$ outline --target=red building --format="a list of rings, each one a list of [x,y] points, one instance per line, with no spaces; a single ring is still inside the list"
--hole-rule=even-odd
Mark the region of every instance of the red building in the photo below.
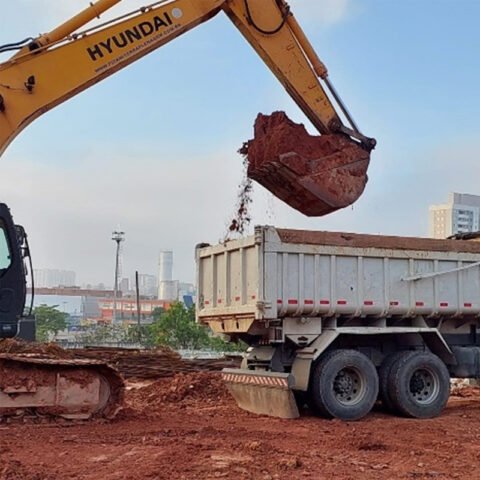
[[[116,304],[116,315],[118,320],[129,321],[137,321],[137,304],[135,298],[118,298]],[[146,318],[150,317],[156,308],[162,308],[167,311],[171,307],[171,302],[161,300],[145,299],[140,299],[140,313],[142,318]],[[111,323],[113,315],[113,308],[114,302],[112,298],[103,298],[98,301],[100,312],[100,321],[107,323]]]

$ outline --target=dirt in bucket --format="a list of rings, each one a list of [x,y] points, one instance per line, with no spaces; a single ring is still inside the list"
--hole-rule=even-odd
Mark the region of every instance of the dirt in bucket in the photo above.
[[[340,134],[329,134],[318,136],[312,136],[306,130],[304,125],[295,123],[282,111],[267,115],[259,114],[254,125],[254,139],[246,142],[240,151],[248,160],[247,177],[258,182],[283,201],[308,216],[323,216],[350,205],[355,202],[364,191],[368,179],[367,174],[370,158],[370,153],[348,137]]]

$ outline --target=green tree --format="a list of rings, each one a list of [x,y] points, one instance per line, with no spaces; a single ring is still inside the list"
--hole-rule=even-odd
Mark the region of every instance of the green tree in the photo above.
[[[38,340],[44,342],[49,341],[51,337],[55,338],[59,331],[64,330],[67,326],[67,321],[68,315],[65,313],[57,309],[58,305],[50,306],[43,304],[34,308],[34,314],[36,319],[37,337]]]
[[[176,302],[165,312],[160,314],[159,316],[155,315],[156,320],[151,327],[153,338],[157,345],[166,345],[176,349],[198,349],[208,346],[209,340],[208,330],[204,326],[200,325],[195,322],[195,311],[194,307],[188,308],[182,303]]]
[[[152,316],[154,320],[155,321],[159,320],[160,317],[165,313],[165,309],[162,307],[156,307],[152,312]]]
[[[120,325],[97,325],[88,329],[86,333],[83,337],[83,342],[88,345],[97,345],[102,343],[111,342],[119,342],[125,340],[126,328]]]
[[[247,344],[241,341],[235,342],[226,340],[228,337],[222,335],[220,336],[211,336],[209,339],[209,343],[208,347],[212,350],[218,352],[242,352],[249,348]]]
[[[123,340],[127,342],[138,343],[145,347],[153,347],[155,344],[155,340],[154,335],[152,331],[152,325],[131,325],[126,329]]]
[[[149,332],[146,336],[151,345],[166,345],[176,349],[199,349],[206,348],[221,352],[241,351],[245,349],[245,344],[237,344],[226,341],[224,337],[220,336],[213,336],[211,330],[206,326],[196,323],[195,318],[195,307],[188,308],[182,303],[178,302],[173,304],[169,310],[165,311],[159,309],[153,312],[153,316],[155,320],[153,324],[149,326]]]

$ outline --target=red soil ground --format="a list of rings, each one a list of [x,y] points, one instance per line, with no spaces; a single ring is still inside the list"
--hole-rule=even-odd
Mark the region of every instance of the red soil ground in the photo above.
[[[228,479],[272,480],[277,479],[362,479],[478,479],[480,459],[480,389],[469,387],[456,387],[447,408],[440,418],[429,420],[416,420],[394,417],[377,410],[360,422],[345,422],[316,418],[305,412],[298,420],[283,420],[257,416],[239,410],[227,394],[217,374],[211,373],[182,374],[152,383],[131,384],[127,396],[127,406],[117,419],[108,423],[42,423],[20,420],[0,424],[0,480],[58,480],[62,479],[105,480],[173,479],[177,480]]]

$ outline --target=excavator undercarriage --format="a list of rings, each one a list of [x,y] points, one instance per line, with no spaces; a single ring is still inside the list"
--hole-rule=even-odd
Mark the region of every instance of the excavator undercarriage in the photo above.
[[[67,419],[87,420],[93,418],[113,418],[122,406],[124,390],[124,382],[120,374],[113,368],[104,362],[91,360],[77,359],[58,347],[24,342],[34,340],[34,321],[30,313],[25,316],[27,266],[26,261],[30,259],[27,235],[23,227],[14,224],[13,219],[7,206],[0,203],[0,340],[0,383],[0,418],[26,416],[61,417]]]
[[[113,418],[122,406],[124,389],[123,379],[115,369],[102,362],[78,359],[56,359],[30,354],[0,354],[0,417],[37,416],[60,417],[71,420],[85,420],[95,418]]]

